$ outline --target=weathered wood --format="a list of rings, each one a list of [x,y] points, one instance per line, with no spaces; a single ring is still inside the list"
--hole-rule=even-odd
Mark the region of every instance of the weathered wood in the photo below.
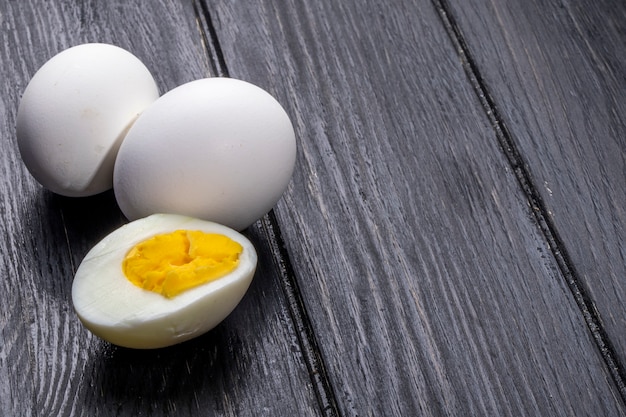
[[[594,314],[597,308],[596,324],[604,327],[617,359],[626,366],[626,103],[626,2],[605,0],[590,5],[578,2],[496,1],[448,2],[487,88],[495,98],[495,104],[532,175],[533,187],[540,196],[558,241],[555,249],[565,254],[563,269],[569,269],[570,277],[590,300],[583,308]]]
[[[73,272],[84,255],[100,238],[124,222],[111,192],[85,199],[62,198],[43,191],[27,173],[19,158],[14,133],[15,117],[20,96],[31,76],[50,57],[69,46],[90,41],[109,42],[128,49],[142,59],[154,74],[162,91],[209,74],[209,61],[196,24],[196,14],[191,2],[143,1],[71,2],[61,1],[9,1],[0,3],[0,134],[2,138],[0,155],[2,227],[0,285],[0,416],[45,416],[68,415],[84,416],[177,415],[318,415],[318,406],[280,286],[269,243],[255,226],[247,232],[259,251],[260,267],[251,288],[239,307],[222,325],[199,339],[172,348],[143,352],[113,347],[91,336],[80,324],[71,307],[70,291]]]
[[[125,1],[91,2],[12,0],[0,3],[0,211],[2,218],[0,289],[0,415],[335,415],[625,415],[625,408],[611,373],[553,251],[533,212],[534,208],[499,142],[501,138],[476,91],[436,1],[345,1],[293,2]],[[69,292],[73,272],[86,252],[104,235],[124,222],[111,193],[85,199],[66,199],[41,190],[21,165],[14,137],[15,114],[20,95],[35,70],[59,50],[86,41],[107,41],[129,49],[149,66],[163,91],[208,74],[227,74],[257,83],[274,94],[293,117],[300,143],[295,179],[274,213],[246,232],[261,254],[259,270],[248,295],[225,323],[203,337],[175,347],[144,352],[113,347],[87,334],[72,312]],[[555,229],[575,263],[576,272],[607,324],[609,342],[622,349],[619,314],[607,320],[607,312],[623,312],[623,206],[623,181],[624,157],[623,66],[624,7],[609,2],[554,5],[474,1],[445,6],[461,27],[471,56],[519,150],[554,217]],[[560,132],[566,132],[568,148],[558,155]],[[585,101],[566,100],[571,89]],[[565,67],[571,61],[579,64],[578,72]],[[581,217],[588,230],[578,230]],[[598,131],[608,140],[597,143]]]
[[[538,227],[529,202],[498,143],[497,137],[435,7],[429,2],[283,2],[279,5],[268,1],[254,6],[207,1],[230,75],[252,81],[274,93],[293,116],[301,143],[295,180],[276,212],[341,413],[350,415],[620,415],[625,407],[545,238]]]

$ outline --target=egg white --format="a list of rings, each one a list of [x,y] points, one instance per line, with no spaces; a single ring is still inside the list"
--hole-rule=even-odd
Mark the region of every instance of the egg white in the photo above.
[[[72,287],[72,297],[75,310],[83,325],[96,335],[116,345],[140,349],[165,347],[188,340],[206,332],[216,326],[237,306],[251,283],[257,263],[257,254],[251,242],[243,235],[227,227],[203,220],[173,214],[156,214],[132,222],[114,231],[97,244],[86,256],[76,272]],[[224,277],[185,291],[171,298],[137,287],[126,278],[122,270],[123,259],[133,246],[157,234],[168,233],[181,229],[223,234],[242,245],[243,249],[237,268]]]

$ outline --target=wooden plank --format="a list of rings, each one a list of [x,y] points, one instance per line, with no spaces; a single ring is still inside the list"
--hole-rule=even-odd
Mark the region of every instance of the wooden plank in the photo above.
[[[594,1],[592,6],[583,2],[544,3],[536,1],[495,1],[450,2],[449,9],[455,17],[486,87],[495,98],[495,104],[532,176],[533,187],[541,198],[547,218],[553,226],[557,241],[554,249],[564,254],[563,269],[569,269],[570,280],[580,283],[576,286],[589,300],[583,307],[596,320],[591,325],[603,326],[608,337],[606,347],[622,365],[621,378],[626,378],[623,368],[626,364],[626,275],[626,104],[626,2]]]
[[[162,91],[209,74],[210,63],[198,30],[195,11],[191,3],[166,1],[112,2],[32,1],[0,3],[0,102],[1,138],[0,167],[2,178],[0,197],[2,220],[0,287],[0,416],[74,415],[79,416],[184,415],[317,415],[318,406],[279,282],[269,242],[256,226],[246,232],[259,250],[260,265],[251,289],[235,312],[219,327],[197,340],[170,348],[144,352],[113,347],[91,336],[79,323],[71,307],[70,290],[74,270],[87,251],[103,236],[125,222],[111,192],[87,199],[62,198],[43,191],[28,174],[20,160],[14,136],[15,119],[19,98],[31,76],[50,57],[69,46],[90,41],[114,43],[131,51],[141,58],[152,71]]]
[[[259,84],[275,94],[294,118],[300,145],[295,179],[276,212],[341,415],[623,415],[625,406],[531,211],[531,207],[501,149],[494,132],[433,3],[395,0],[384,4],[366,1],[258,2],[255,7],[227,2],[205,2],[215,24],[229,75]]]

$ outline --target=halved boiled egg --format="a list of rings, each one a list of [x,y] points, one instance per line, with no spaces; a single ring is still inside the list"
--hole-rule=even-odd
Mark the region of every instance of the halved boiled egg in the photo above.
[[[194,218],[170,214],[155,214],[127,224],[108,235],[87,254],[76,272],[72,288],[72,297],[75,310],[82,323],[94,334],[116,345],[134,348],[157,348],[173,345],[203,334],[217,325],[236,307],[249,287],[256,268],[257,254],[251,242],[243,235],[225,226]]]

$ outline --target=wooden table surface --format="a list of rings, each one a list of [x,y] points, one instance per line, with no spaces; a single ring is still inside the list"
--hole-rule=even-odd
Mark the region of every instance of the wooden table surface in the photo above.
[[[0,159],[2,224],[0,286],[0,416],[320,416],[626,416],[626,3],[622,0],[405,0],[277,1],[141,0],[137,1],[5,0],[0,3]],[[209,76],[227,76],[253,82],[273,94],[292,117],[298,140],[297,166],[290,187],[272,212],[244,232],[258,248],[260,263],[251,288],[233,314],[208,334],[175,347],[146,351],[118,348],[93,336],[82,327],[72,308],[70,292],[74,271],[87,251],[105,235],[126,222],[111,192],[88,198],[62,198],[43,189],[28,173],[19,156],[15,136],[16,111],[22,92],[37,69],[57,52],[84,42],[108,42],[130,50],[149,67],[163,93],[187,81]]]

